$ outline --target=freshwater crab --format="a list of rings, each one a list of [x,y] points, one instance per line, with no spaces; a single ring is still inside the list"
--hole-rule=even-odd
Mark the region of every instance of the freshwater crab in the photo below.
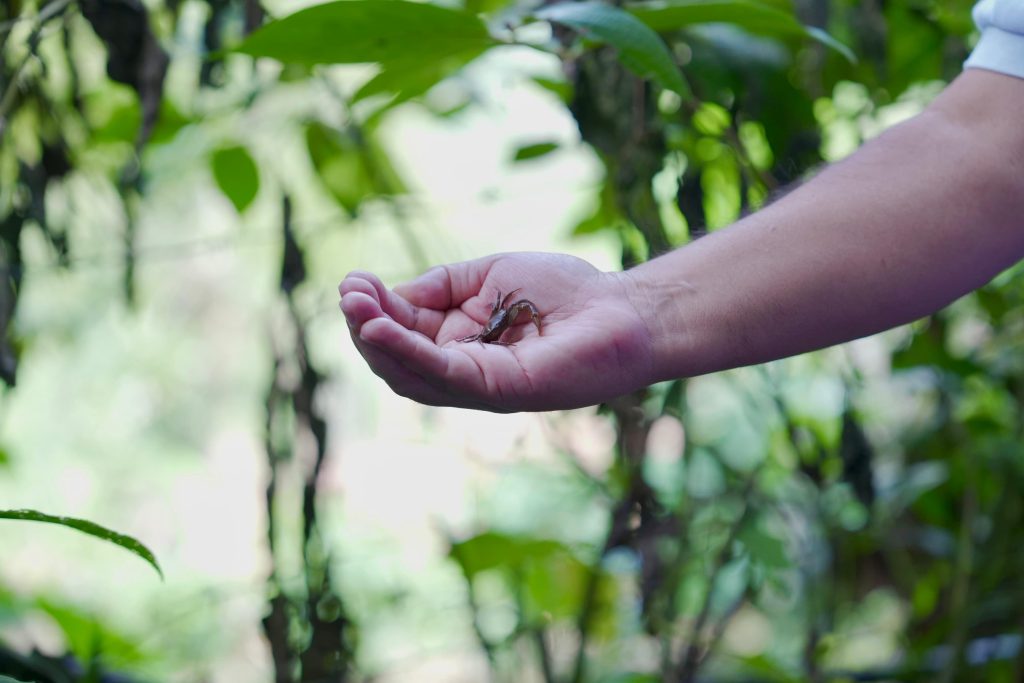
[[[505,330],[514,324],[517,317],[524,311],[529,311],[532,322],[536,325],[539,335],[541,331],[541,319],[539,311],[533,303],[526,299],[521,299],[509,305],[509,300],[521,289],[515,289],[503,298],[499,290],[489,318],[479,333],[460,338],[455,341],[463,342],[479,341],[483,343],[491,343],[510,346],[512,343],[499,341],[499,339]]]

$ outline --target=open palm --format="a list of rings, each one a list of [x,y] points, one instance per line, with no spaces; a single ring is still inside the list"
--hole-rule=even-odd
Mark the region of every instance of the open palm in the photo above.
[[[650,382],[649,335],[618,274],[600,272],[584,261],[566,255],[514,252],[436,268],[391,291],[372,273],[354,271],[341,283],[342,307],[351,329],[354,342],[374,372],[383,378],[397,393],[427,404],[467,407],[501,412],[569,408],[597,403]],[[491,313],[497,295],[520,289],[515,298],[529,299],[541,313],[542,330],[539,334],[526,315],[501,338],[511,346],[456,340],[480,332]]]

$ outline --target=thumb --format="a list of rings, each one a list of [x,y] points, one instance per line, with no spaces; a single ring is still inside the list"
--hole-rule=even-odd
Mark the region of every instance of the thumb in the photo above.
[[[411,280],[395,285],[393,291],[414,306],[426,307],[438,310],[445,310],[452,307],[451,280],[445,266],[436,266]]]
[[[412,280],[396,285],[393,291],[413,305],[438,310],[446,310],[460,306],[465,300],[478,295],[488,272],[496,259],[496,255],[473,260],[434,267]]]

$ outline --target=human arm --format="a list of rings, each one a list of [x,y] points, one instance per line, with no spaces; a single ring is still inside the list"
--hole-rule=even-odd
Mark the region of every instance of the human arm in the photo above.
[[[700,374],[791,355],[863,336],[925,315],[985,282],[1024,255],[1024,130],[1018,114],[1024,110],[1024,80],[972,69],[956,80],[923,114],[892,129],[772,205],[734,225],[624,273],[602,273],[572,257],[535,254],[504,254],[438,268],[392,291],[370,273],[353,273],[341,284],[342,304],[356,345],[371,366],[396,391],[421,402],[501,411],[569,408],[596,403],[659,380]],[[543,335],[527,328],[516,347],[459,343],[454,339],[480,330],[496,292],[518,288],[538,305],[544,317]]]
[[[721,231],[628,272],[635,308],[645,313],[654,356],[654,380],[693,375],[780,358],[869,335],[928,314],[981,285],[1024,256],[1024,130],[1019,113],[1024,111],[1024,80],[973,68],[959,77],[921,115],[891,129],[774,204]]]

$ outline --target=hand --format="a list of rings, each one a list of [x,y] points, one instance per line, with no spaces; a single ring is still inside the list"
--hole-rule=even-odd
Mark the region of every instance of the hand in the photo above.
[[[454,406],[502,412],[564,409],[596,404],[650,383],[652,372],[650,334],[628,296],[628,283],[621,273],[603,273],[581,259],[565,255],[511,252],[432,269],[412,281],[388,290],[374,274],[358,271],[349,274],[340,285],[341,304],[356,346],[369,365],[395,392],[425,404]],[[501,337],[510,346],[455,340],[478,333],[489,317],[498,292],[505,294],[519,288],[516,298],[530,299],[541,313],[541,334],[525,315]]]

